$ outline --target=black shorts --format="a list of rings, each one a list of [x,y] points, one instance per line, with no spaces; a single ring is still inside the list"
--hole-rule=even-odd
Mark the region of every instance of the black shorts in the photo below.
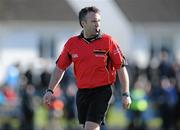
[[[107,110],[109,106],[109,102],[112,94],[112,90],[110,85],[105,85],[107,86],[96,87],[98,88],[86,89],[79,89],[77,93],[76,100],[78,115],[79,123],[85,125],[86,120],[87,121],[90,121],[95,122],[101,125],[102,124],[104,124],[104,118]]]

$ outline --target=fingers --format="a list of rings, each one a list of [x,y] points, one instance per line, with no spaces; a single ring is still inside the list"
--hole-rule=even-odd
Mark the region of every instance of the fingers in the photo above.
[[[50,105],[51,105],[52,98],[52,94],[47,93],[44,95],[44,99],[43,99],[45,104],[49,106]]]
[[[130,108],[131,102],[131,98],[129,97],[124,97],[123,100],[123,108],[128,109]]]
[[[44,103],[48,105],[52,104],[50,103],[52,102],[48,99],[45,99]]]
[[[123,103],[123,108],[128,109],[130,108],[130,103]]]

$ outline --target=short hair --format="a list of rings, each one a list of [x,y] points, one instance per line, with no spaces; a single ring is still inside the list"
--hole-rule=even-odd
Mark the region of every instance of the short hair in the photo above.
[[[89,6],[91,7],[86,7],[81,9],[79,13],[79,22],[82,28],[81,21],[85,20],[86,15],[90,12],[99,13],[100,13],[100,11],[97,7],[93,6]]]

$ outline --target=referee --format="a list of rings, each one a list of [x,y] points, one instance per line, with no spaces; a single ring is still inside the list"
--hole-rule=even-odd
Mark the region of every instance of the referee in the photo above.
[[[76,101],[78,116],[79,123],[83,125],[84,130],[100,130],[100,127],[104,122],[105,115],[109,105],[109,101],[112,94],[111,85],[115,82],[117,73],[122,86],[122,102],[125,109],[129,108],[131,101],[129,90],[129,77],[126,68],[127,63],[125,58],[118,44],[111,36],[100,31],[100,24],[101,18],[99,9],[93,6],[91,7],[86,7],[80,10],[79,15],[79,23],[82,28],[82,32],[76,36],[72,36],[66,43],[58,59],[57,58],[56,66],[52,74],[49,86],[44,96],[44,100],[45,104],[50,105],[53,97],[53,91],[58,85],[62,78],[65,71],[69,65],[73,62],[74,66],[74,72],[77,82],[78,89],[76,97]]]

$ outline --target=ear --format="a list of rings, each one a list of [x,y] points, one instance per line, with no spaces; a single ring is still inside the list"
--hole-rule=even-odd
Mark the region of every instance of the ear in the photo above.
[[[82,21],[81,22],[81,26],[84,27],[86,22],[84,20]]]

